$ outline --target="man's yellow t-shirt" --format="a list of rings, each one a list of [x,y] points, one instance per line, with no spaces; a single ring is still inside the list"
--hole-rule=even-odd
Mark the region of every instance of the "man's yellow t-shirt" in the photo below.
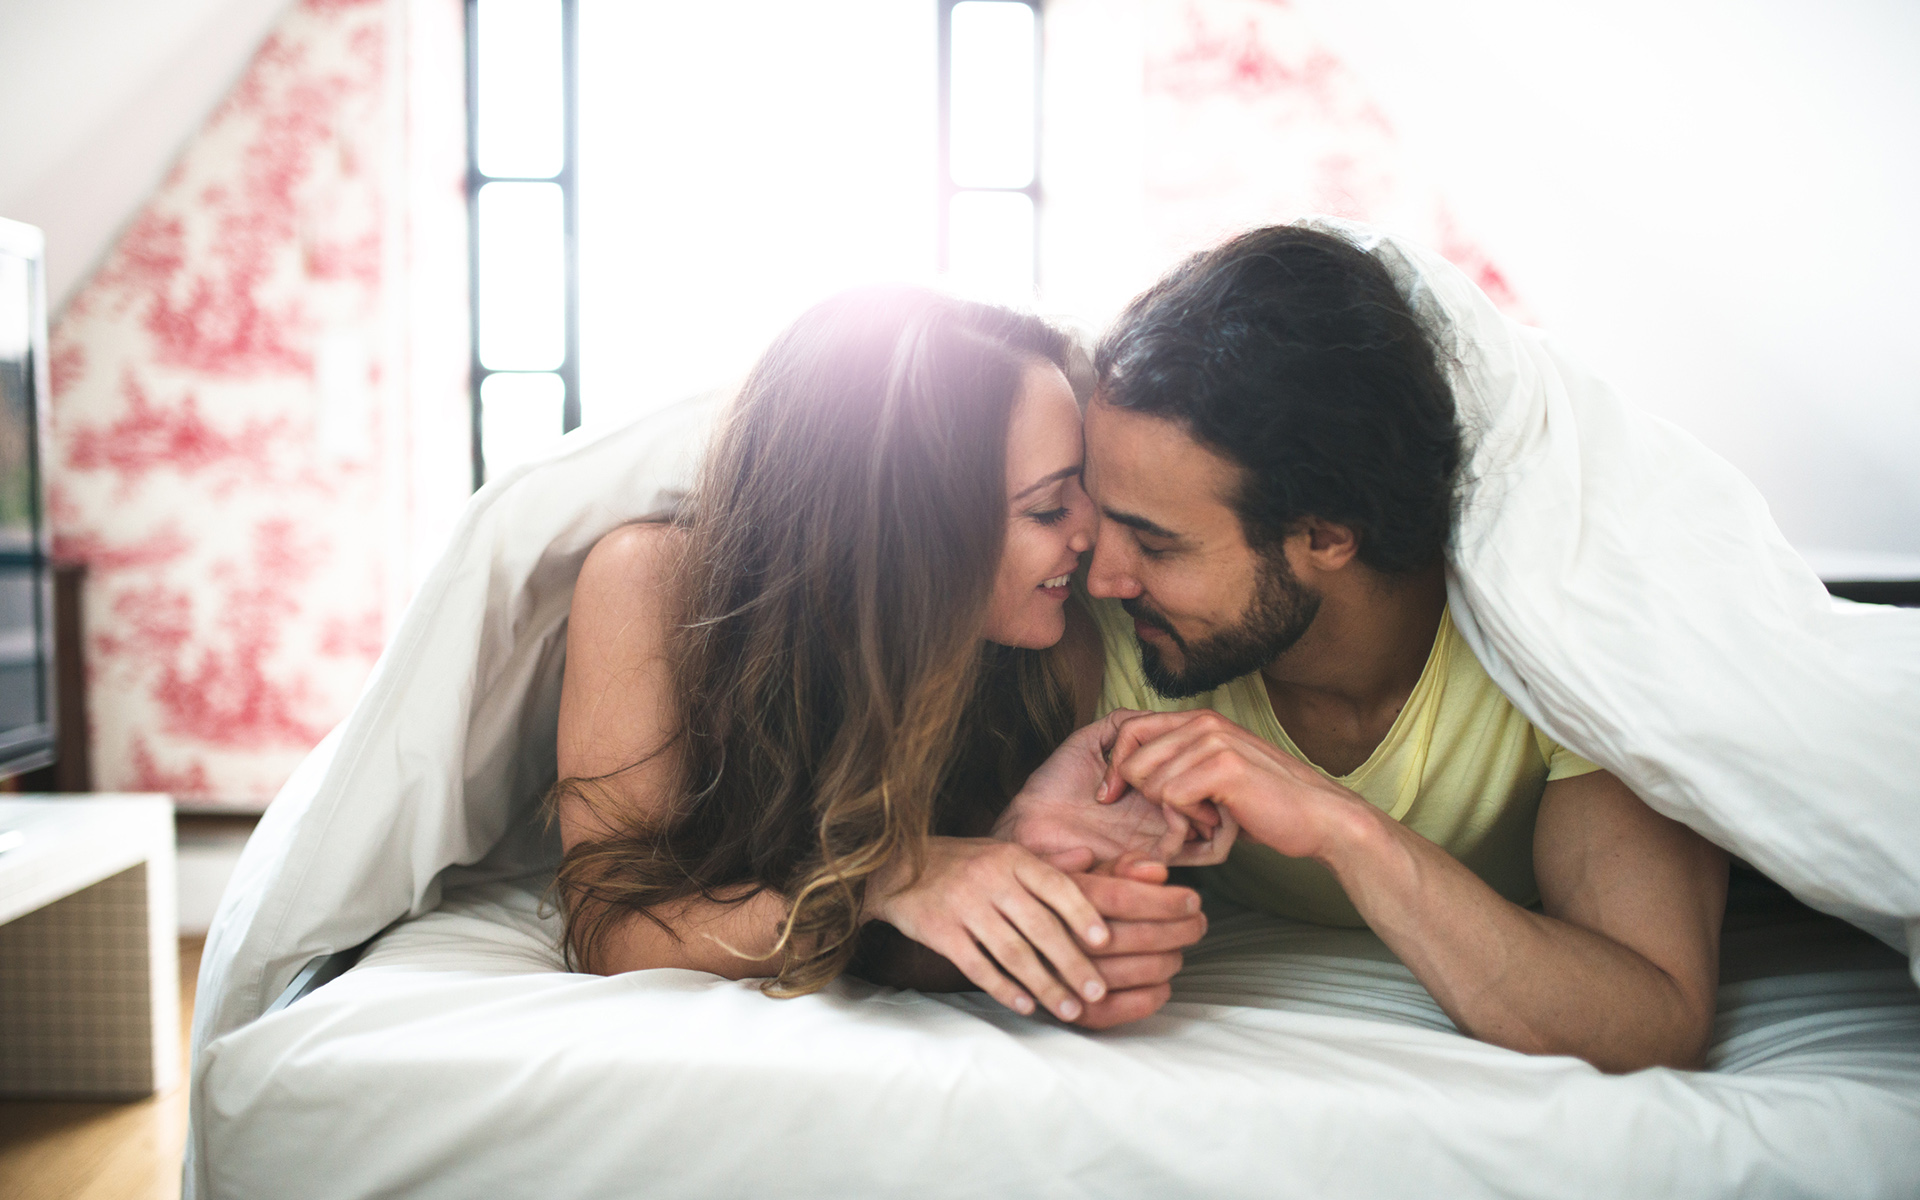
[[[1538,900],[1531,853],[1535,816],[1546,783],[1600,769],[1544,737],[1498,690],[1454,627],[1449,610],[1442,615],[1432,651],[1415,688],[1382,742],[1359,768],[1337,780],[1404,825],[1443,847],[1510,901],[1526,906]],[[1261,675],[1257,671],[1202,695],[1180,700],[1162,698],[1145,682],[1132,620],[1116,600],[1088,601],[1101,632],[1106,659],[1099,715],[1120,707],[1165,712],[1211,708],[1312,766],[1278,722]],[[1288,858],[1243,837],[1220,866],[1202,869],[1205,882],[1240,904],[1277,915],[1331,925],[1358,926],[1364,922],[1330,872],[1313,860]]]

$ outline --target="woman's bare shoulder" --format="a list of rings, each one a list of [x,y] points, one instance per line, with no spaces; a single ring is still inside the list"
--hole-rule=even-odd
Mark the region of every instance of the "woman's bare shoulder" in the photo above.
[[[676,576],[684,552],[685,532],[665,522],[637,522],[620,526],[601,537],[588,554],[581,571],[579,585],[625,589],[637,583],[651,583]]]
[[[567,660],[563,678],[559,731],[561,776],[598,776],[617,769],[644,753],[673,723],[666,646],[679,601],[685,535],[668,525],[638,524],[619,527],[602,538],[590,551],[576,583],[567,631]]]
[[[679,597],[685,538],[683,531],[661,523],[636,523],[619,527],[602,537],[589,552],[576,581],[570,618],[574,627],[584,624],[607,631],[640,622],[650,627],[661,625]]]

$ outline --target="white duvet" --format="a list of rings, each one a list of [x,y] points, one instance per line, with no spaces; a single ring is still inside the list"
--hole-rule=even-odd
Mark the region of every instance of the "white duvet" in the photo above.
[[[959,1181],[1058,1194],[1144,1194],[1177,1183],[1169,1148],[1103,1161],[1124,1124],[1156,1115],[1229,1174],[1258,1161],[1280,1173],[1265,1194],[1382,1194],[1378,1181],[1434,1178],[1433,1191],[1529,1194],[1557,1161],[1589,1174],[1610,1163],[1635,1179],[1636,1146],[1662,1139],[1707,1191],[1735,1192],[1764,1174],[1771,1194],[1900,1195],[1893,1165],[1854,1168],[1860,1132],[1920,1145],[1913,1091],[1813,1069],[1753,1092],[1720,1076],[1658,1073],[1611,1081],[1573,1063],[1505,1055],[1437,1030],[1262,1008],[1254,1001],[1180,1011],[1134,1031],[1092,1038],[957,1003],[904,996],[855,1004],[852,988],[789,1003],[681,972],[603,981],[520,971],[478,981],[408,968],[390,996],[360,970],[265,1021],[257,1020],[305,962],[437,909],[444,892],[550,870],[556,850],[535,809],[550,778],[565,615],[579,562],[607,529],[662,506],[689,478],[716,404],[698,399],[510,474],[476,496],[353,711],[285,786],[248,847],[208,938],[197,1007],[188,1195],[550,1194],[648,1193],[654,1153],[715,1155],[712,1173],[754,1162],[793,1195],[937,1189]],[[1397,273],[1416,304],[1448,328],[1472,453],[1450,583],[1456,621],[1495,681],[1549,734],[1619,774],[1641,794],[1796,891],[1914,955],[1920,925],[1920,614],[1834,604],[1782,539],[1747,481],[1680,431],[1625,404],[1540,333],[1508,322],[1451,266],[1414,248],[1345,225]],[[310,1137],[343,1138],[326,1161],[365,1188],[256,1190],[274,1155],[312,1166]],[[658,1034],[674,1028],[671,1069],[629,1069],[605,1038]],[[453,1187],[466,1146],[497,1172],[515,1155],[527,1187]],[[884,1132],[825,1156],[800,1136],[818,1118]],[[572,1180],[563,1148],[585,1140],[633,1148]],[[568,1106],[578,1093],[602,1099],[602,1125]],[[499,1027],[463,1001],[497,993]],[[430,1037],[438,1014],[469,1059]],[[872,1073],[833,1066],[892,1062],[877,1093]],[[1352,1192],[1322,1170],[1336,1149]],[[576,1063],[607,1064],[586,1093]],[[1778,1135],[1799,1149],[1775,1162],[1765,1150]],[[1706,1107],[1646,1105],[1675,1096],[1706,1097]],[[731,1142],[715,1131],[746,1112],[744,1132]],[[1913,1069],[1896,1054],[1889,1078],[1910,1082]],[[356,995],[383,1033],[357,1025]],[[1184,1064],[1210,1069],[1198,1094]],[[1911,1029],[1888,1043],[1910,1053]]]

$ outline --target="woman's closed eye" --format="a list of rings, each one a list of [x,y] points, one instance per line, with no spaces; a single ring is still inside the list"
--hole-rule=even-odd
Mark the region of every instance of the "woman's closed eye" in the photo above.
[[[1025,515],[1043,526],[1049,526],[1057,525],[1069,515],[1071,510],[1067,507],[1063,506],[1051,509],[1030,511]]]

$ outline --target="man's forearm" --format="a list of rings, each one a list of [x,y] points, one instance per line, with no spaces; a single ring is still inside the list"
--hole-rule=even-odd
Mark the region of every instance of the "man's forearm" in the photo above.
[[[1408,966],[1462,1031],[1491,1043],[1526,1052],[1575,1054],[1608,1071],[1627,1071],[1653,1065],[1698,1066],[1712,1019],[1710,1000],[1703,1016],[1699,996],[1689,996],[1673,977],[1639,953],[1589,929],[1521,908],[1505,899],[1440,847],[1374,810],[1355,811],[1323,858],[1369,925]]]

